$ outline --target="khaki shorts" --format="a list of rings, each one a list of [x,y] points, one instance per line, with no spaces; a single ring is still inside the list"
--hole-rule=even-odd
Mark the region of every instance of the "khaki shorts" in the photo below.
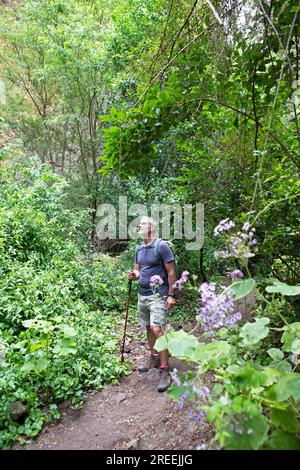
[[[142,326],[146,327],[150,325],[156,325],[160,326],[165,327],[167,323],[167,310],[165,304],[167,296],[152,295],[148,296],[143,296],[140,294],[138,294],[138,317],[139,321]]]

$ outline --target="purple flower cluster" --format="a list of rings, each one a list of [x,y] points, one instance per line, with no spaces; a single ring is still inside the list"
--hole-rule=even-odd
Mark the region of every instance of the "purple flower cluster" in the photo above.
[[[207,386],[202,383],[197,386],[196,385],[194,382],[189,381],[185,381],[183,384],[183,386],[190,387],[195,394],[200,398],[205,399],[209,397],[210,395],[210,390]]]
[[[194,386],[192,386],[193,391],[199,396],[203,397],[204,398],[208,398],[210,395],[210,390],[207,386],[203,385],[200,389],[198,389]]]
[[[196,410],[192,408],[188,410],[188,413],[189,417],[193,419],[198,425],[202,425],[204,422],[206,418],[206,413],[202,410]]]
[[[181,275],[180,279],[178,279],[173,285],[174,290],[175,288],[181,290],[182,288],[182,284],[188,282],[189,271],[183,271]]]
[[[191,391],[187,390],[179,397],[178,404],[179,409],[183,409],[187,405],[188,409],[188,413],[189,417],[195,421],[198,425],[202,425],[206,418],[206,412],[202,410],[197,408],[202,403],[207,403],[207,400],[210,395],[210,390],[207,386],[202,383],[197,382],[197,386],[194,381],[186,380],[182,383],[178,375],[178,371],[174,368],[172,372],[170,372],[172,378],[175,384],[182,387],[188,387],[195,393],[196,397],[191,400],[186,404],[186,400],[191,397]]]
[[[232,298],[232,293],[231,289],[226,292],[216,293],[216,283],[204,283],[200,286],[201,302],[202,306],[198,313],[202,328],[209,333],[214,334],[214,331],[223,327],[228,328],[234,327],[236,323],[242,319],[242,315],[239,311],[234,313],[235,307]]]
[[[198,397],[202,399],[207,399],[210,395],[210,390],[207,386],[202,383],[196,385],[193,381],[189,381],[185,380],[184,382],[181,381],[179,376],[178,375],[178,371],[175,367],[170,373],[171,376],[174,383],[179,386],[185,387],[189,387],[197,396]],[[183,394],[180,398],[181,402],[190,395],[188,391],[188,395]]]
[[[190,393],[189,391],[185,391],[179,398],[178,405],[179,409],[182,409],[183,408],[185,403],[185,399],[189,398],[190,397]]]
[[[234,257],[247,259],[253,255],[253,250],[255,250],[255,245],[257,244],[257,240],[254,238],[255,228],[252,228],[248,221],[243,224],[242,232],[239,231],[235,234],[229,236],[225,243],[226,243],[226,250],[215,251],[214,255],[217,259],[219,257],[221,258]],[[214,235],[217,235],[221,232],[230,228],[234,227],[234,222],[230,221],[229,219],[225,219],[226,223],[224,225],[224,221],[221,221],[219,225],[214,229]],[[223,230],[220,229],[224,226]],[[220,224],[223,222],[223,225]]]
[[[215,236],[219,235],[220,233],[228,230],[234,227],[235,227],[235,223],[228,218],[221,220],[217,226],[215,227],[214,232],[213,232]]]
[[[150,279],[149,285],[151,288],[155,288],[163,284],[164,282],[162,278],[158,275],[153,275]]]
[[[240,270],[238,269],[236,269],[228,273],[229,275],[232,279],[237,278],[242,278],[244,277],[244,273]]]

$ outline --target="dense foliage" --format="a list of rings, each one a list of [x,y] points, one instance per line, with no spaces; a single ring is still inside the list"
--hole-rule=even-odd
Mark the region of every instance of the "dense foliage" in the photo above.
[[[300,286],[291,286],[274,279],[270,279],[267,287],[260,283],[256,283],[249,273],[248,261],[253,255],[254,229],[246,222],[243,226],[243,231],[227,237],[226,250],[216,252],[216,256],[234,257],[240,261],[243,271],[238,269],[229,273],[233,281],[227,286],[218,286],[214,283],[203,283],[198,290],[196,284],[189,287],[201,293],[201,307],[196,313],[197,325],[194,330],[200,327],[209,340],[206,344],[199,342],[196,336],[183,330],[167,332],[163,338],[159,338],[156,343],[158,350],[168,348],[172,355],[190,363],[196,364],[196,368],[180,377],[173,371],[174,383],[168,392],[172,398],[176,400],[181,408],[188,407],[191,418],[197,421],[200,425],[206,420],[213,423],[215,427],[215,435],[211,442],[199,448],[224,448],[234,450],[258,449],[293,450],[300,448],[299,395],[300,376],[299,369],[300,339],[300,322],[296,320],[295,312],[289,309],[284,297],[300,296]],[[236,312],[237,302],[249,295],[253,290],[261,301],[253,310],[253,321],[240,323],[243,317],[241,312]],[[215,235],[223,234],[234,227],[234,223],[227,219],[219,224],[215,230]],[[178,281],[180,289],[188,280],[186,274]],[[209,379],[208,371],[213,371],[214,375],[208,388]],[[244,272],[248,273],[248,278],[243,280]]]
[[[45,421],[58,416],[57,404],[69,398],[74,406],[81,403],[84,389],[102,387],[105,381],[116,383],[119,376],[128,370],[118,361],[118,338],[111,325],[118,319],[119,296],[125,295],[124,278],[118,268],[108,263],[106,258],[92,256],[87,259],[80,248],[80,241],[85,234],[80,233],[88,214],[84,211],[73,213],[64,208],[64,200],[67,184],[64,179],[56,176],[48,165],[37,165],[36,161],[29,167],[22,165],[4,168],[1,173],[2,181],[0,191],[1,274],[0,281],[0,391],[1,398],[0,415],[0,445],[5,447],[19,436],[35,436]],[[23,412],[16,414],[21,405]]]

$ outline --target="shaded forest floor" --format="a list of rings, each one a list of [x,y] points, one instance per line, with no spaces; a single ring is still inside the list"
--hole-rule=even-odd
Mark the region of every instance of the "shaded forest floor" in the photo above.
[[[196,422],[191,420],[186,409],[180,409],[166,394],[157,392],[158,370],[153,369],[146,373],[140,373],[135,369],[144,356],[148,353],[146,341],[139,338],[144,331],[142,327],[132,325],[128,330],[128,355],[132,363],[133,372],[128,376],[123,377],[118,385],[108,385],[101,391],[87,393],[85,402],[82,408],[75,410],[66,404],[60,406],[61,416],[58,421],[46,425],[34,442],[18,448],[27,449],[104,449],[108,450],[127,449],[155,450],[194,449],[200,444],[205,443],[211,436],[210,426],[206,424],[200,429]],[[188,370],[187,366],[175,358],[170,358],[170,367],[175,368],[180,372]]]

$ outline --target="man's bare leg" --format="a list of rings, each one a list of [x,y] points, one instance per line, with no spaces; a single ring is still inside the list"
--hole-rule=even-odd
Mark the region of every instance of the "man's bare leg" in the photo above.
[[[138,371],[141,372],[146,372],[153,367],[158,368],[160,365],[160,360],[158,352],[154,349],[154,345],[157,338],[152,330],[152,326],[148,326],[147,329],[147,335],[148,343],[151,354],[152,355],[145,358],[144,357],[144,362],[140,365],[138,367]]]
[[[159,373],[158,392],[162,392],[166,391],[169,387],[171,383],[171,377],[169,371],[169,355],[168,350],[164,350],[159,352],[160,362]],[[164,335],[164,333],[161,327],[156,325],[151,325],[152,334],[154,335],[156,339]]]
[[[148,343],[150,350],[152,354],[158,354],[156,350],[154,350],[154,344],[156,340],[156,337],[153,332],[150,325],[149,327],[148,325],[147,330],[147,335]]]
[[[148,333],[148,328],[149,328],[149,332],[148,341],[151,352],[155,354],[157,352],[154,348],[155,341],[159,338],[159,337],[164,335],[164,333],[161,327],[154,325],[152,325],[146,329]],[[164,350],[160,352],[159,353],[160,361],[161,365],[166,366],[170,365],[169,364],[169,355],[168,350]]]

